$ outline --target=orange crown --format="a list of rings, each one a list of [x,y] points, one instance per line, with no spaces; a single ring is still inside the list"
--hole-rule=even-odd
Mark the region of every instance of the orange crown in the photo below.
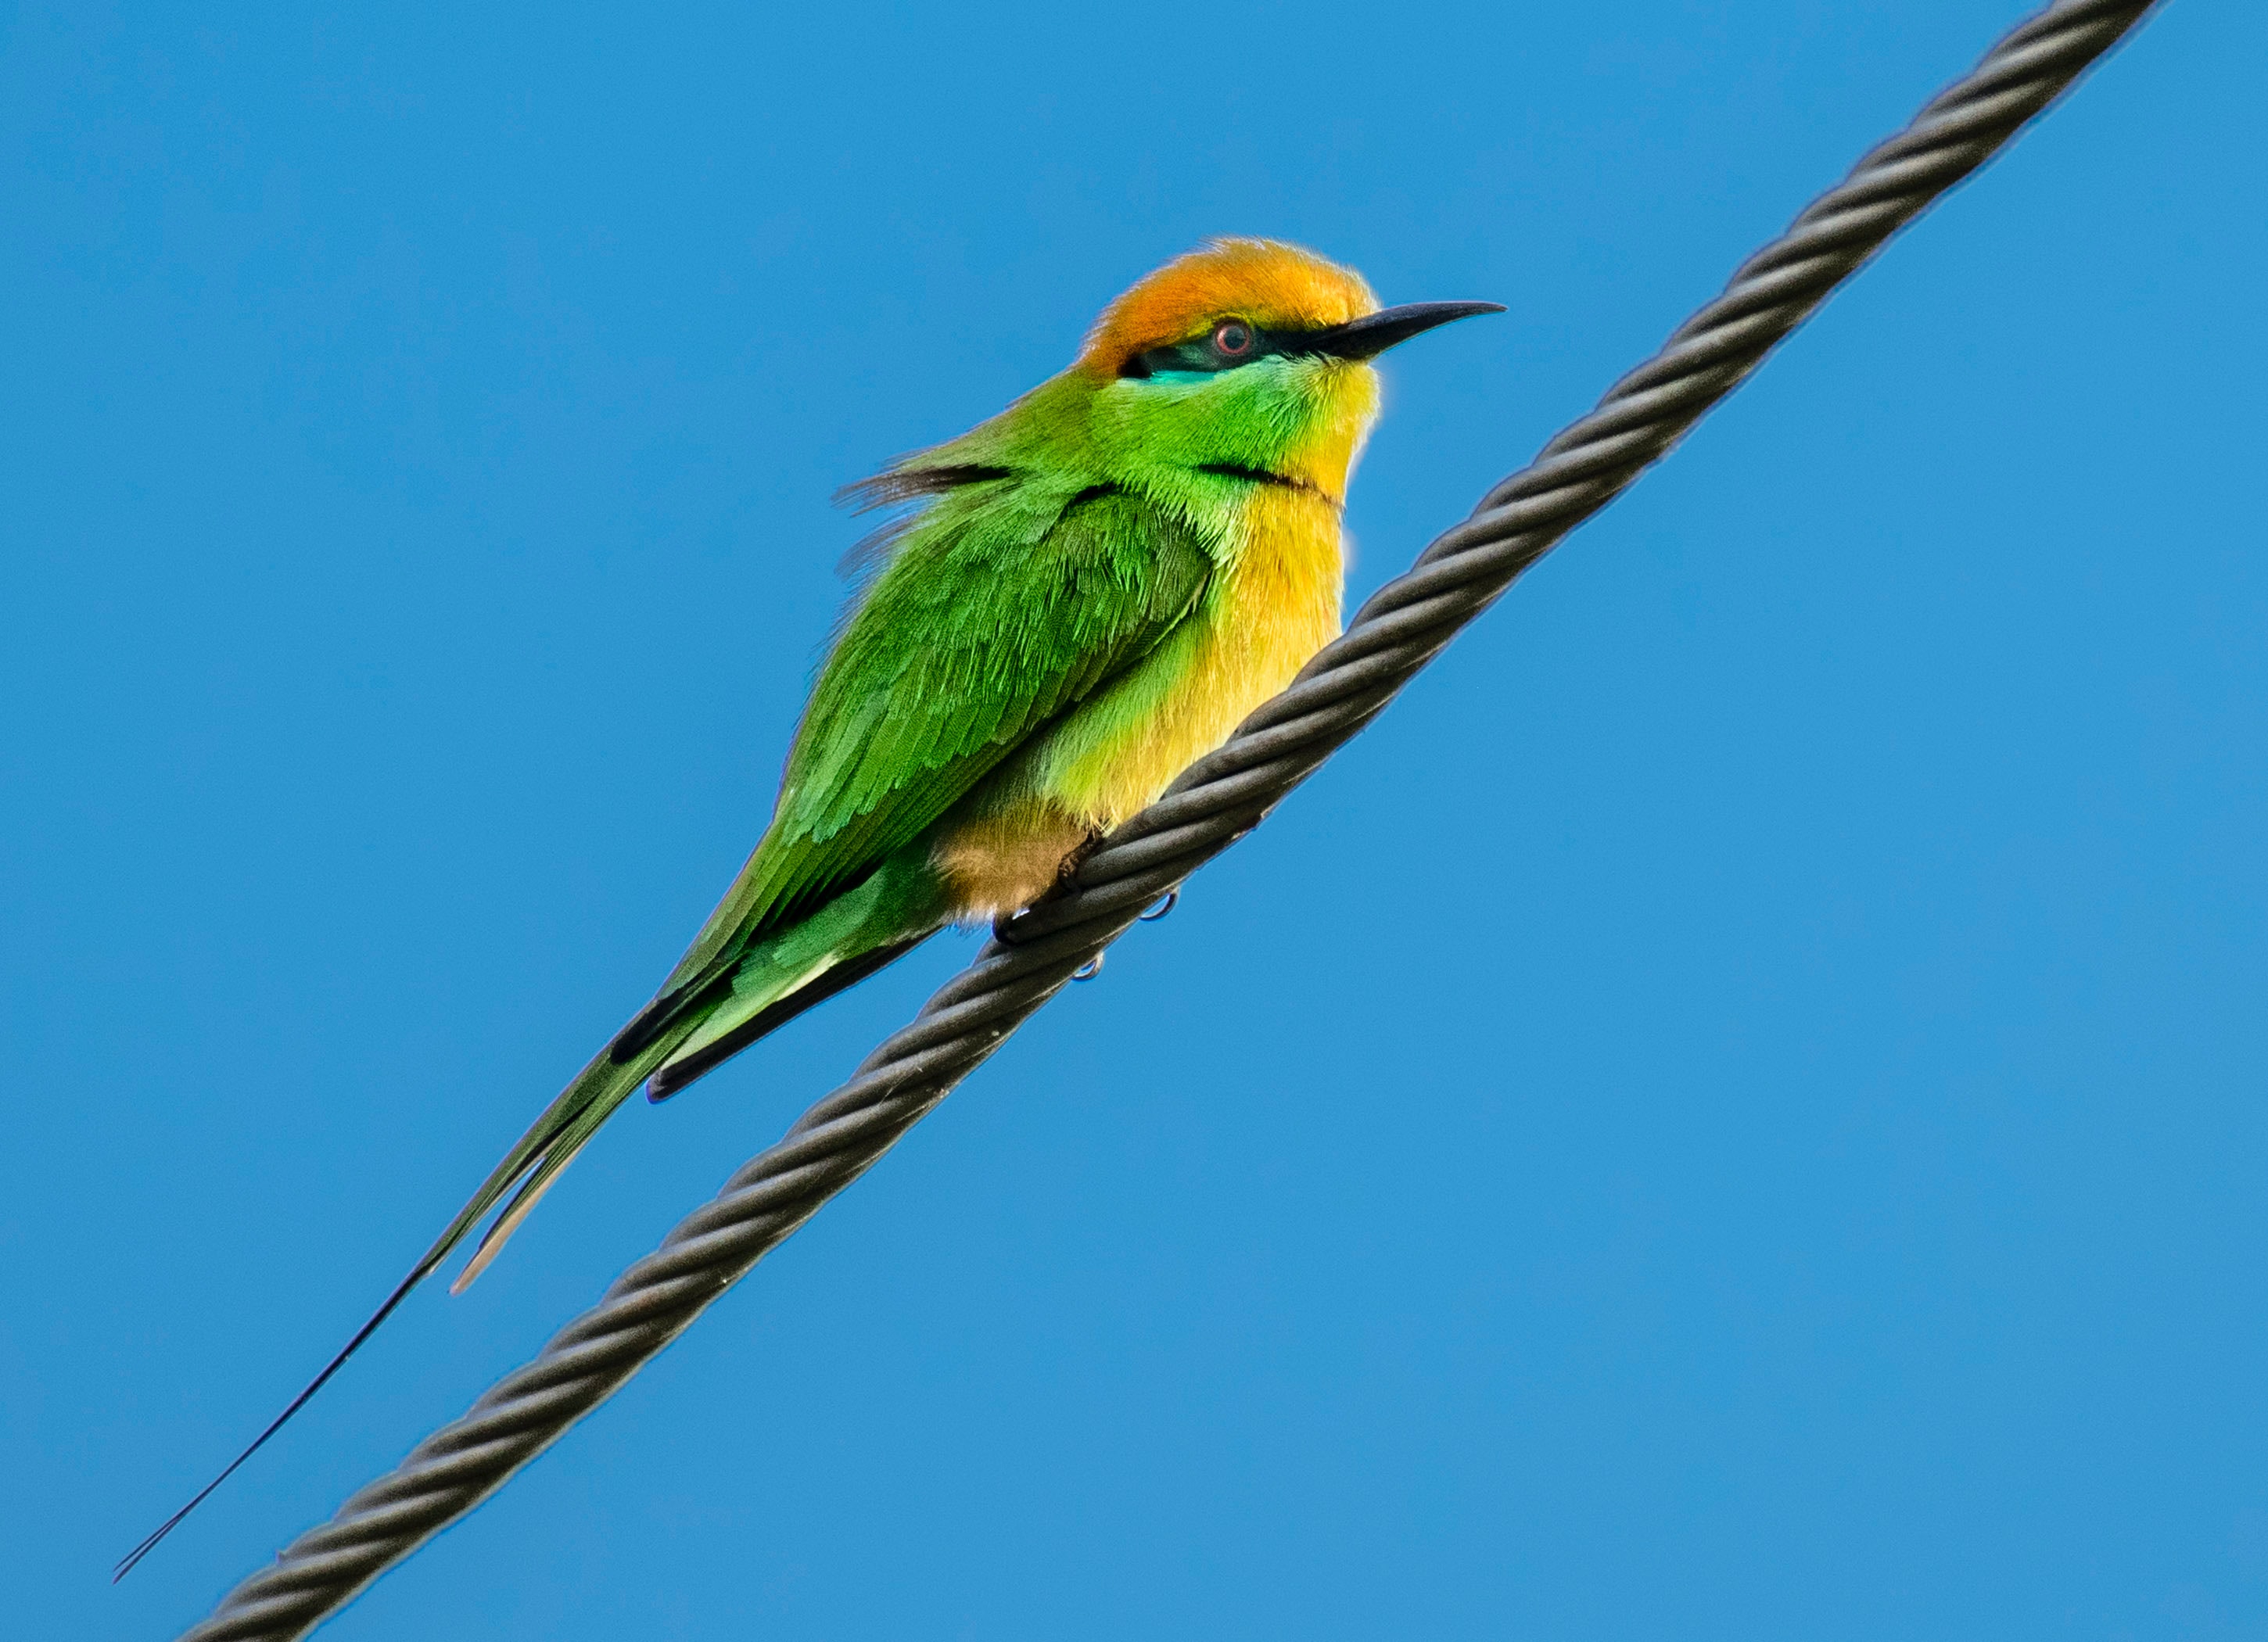
[[[1195,337],[1219,319],[1235,316],[1264,328],[1298,329],[1340,325],[1378,310],[1377,299],[1360,276],[1301,247],[1282,242],[1252,239],[1219,239],[1174,260],[1141,279],[1105,309],[1085,342],[1075,366],[1098,377],[1115,378],[1138,353]]]

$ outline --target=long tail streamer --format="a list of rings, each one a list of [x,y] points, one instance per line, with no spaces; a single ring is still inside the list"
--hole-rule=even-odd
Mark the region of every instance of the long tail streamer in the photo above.
[[[232,1591],[183,1642],[281,1642],[303,1636],[438,1530],[472,1509],[670,1344],[715,1300],[880,1156],[1152,904],[1246,832],[1375,716],[1434,655],[1565,536],[1623,492],[1909,221],[1989,158],[2148,14],[2155,0],[2058,0],[2016,28],[1735,273],[1726,290],[1676,330],[1659,353],[1617,382],[1594,411],[1562,432],[1367,602],[1347,631],[1154,804],[1108,837],[1057,895],[1001,925],[971,965],[786,1132],[519,1369]]]

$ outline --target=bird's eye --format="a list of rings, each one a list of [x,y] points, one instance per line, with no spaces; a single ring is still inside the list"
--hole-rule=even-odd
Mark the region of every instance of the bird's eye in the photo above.
[[[1229,318],[1218,320],[1208,333],[1167,346],[1146,350],[1130,357],[1121,369],[1121,375],[1140,379],[1156,375],[1182,376],[1219,372],[1267,357],[1273,348],[1266,333],[1243,319]]]

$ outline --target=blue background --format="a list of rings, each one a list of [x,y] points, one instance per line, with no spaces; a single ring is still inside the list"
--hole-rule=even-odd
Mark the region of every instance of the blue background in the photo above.
[[[1140,930],[619,1398],[335,1624],[343,1638],[2198,1638],[2268,1635],[2268,563],[2260,512],[2268,13],[2243,0],[2180,0],[2001,164],[1918,226],[1629,498],[1572,540],[1160,924]],[[629,1108],[468,1299],[423,1291],[306,1415],[121,1588],[107,1566],[253,1433],[359,1321],[569,1071],[646,995],[755,838],[858,525],[827,498],[892,454],[953,434],[1061,365],[1104,299],[1207,233],[1287,235],[1362,267],[1388,301],[1485,296],[1513,308],[1406,349],[1350,510],[1366,592],[1642,356],[1748,252],[2021,15],[2011,4],[1622,0],[1589,7],[1282,7],[1167,3],[1084,18],[1049,7],[13,8],[0,74],[6,427],[0,443],[0,994],[11,1132],[0,1149],[0,1574],[13,1635],[163,1638],[534,1348],[974,951],[945,939],[664,1108]]]

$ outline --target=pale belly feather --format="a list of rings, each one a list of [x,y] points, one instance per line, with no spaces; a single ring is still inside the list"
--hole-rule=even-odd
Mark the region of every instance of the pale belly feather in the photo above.
[[[1109,830],[1152,801],[1183,769],[1219,745],[1256,707],[1282,689],[1313,655],[1340,630],[1344,559],[1338,510],[1319,492],[1301,487],[1256,484],[1244,508],[1237,534],[1192,622],[1135,672],[1081,709],[1017,762],[987,799],[938,843],[932,858],[948,882],[960,917],[985,918],[1027,904],[1051,884],[1064,858],[1094,834]]]

